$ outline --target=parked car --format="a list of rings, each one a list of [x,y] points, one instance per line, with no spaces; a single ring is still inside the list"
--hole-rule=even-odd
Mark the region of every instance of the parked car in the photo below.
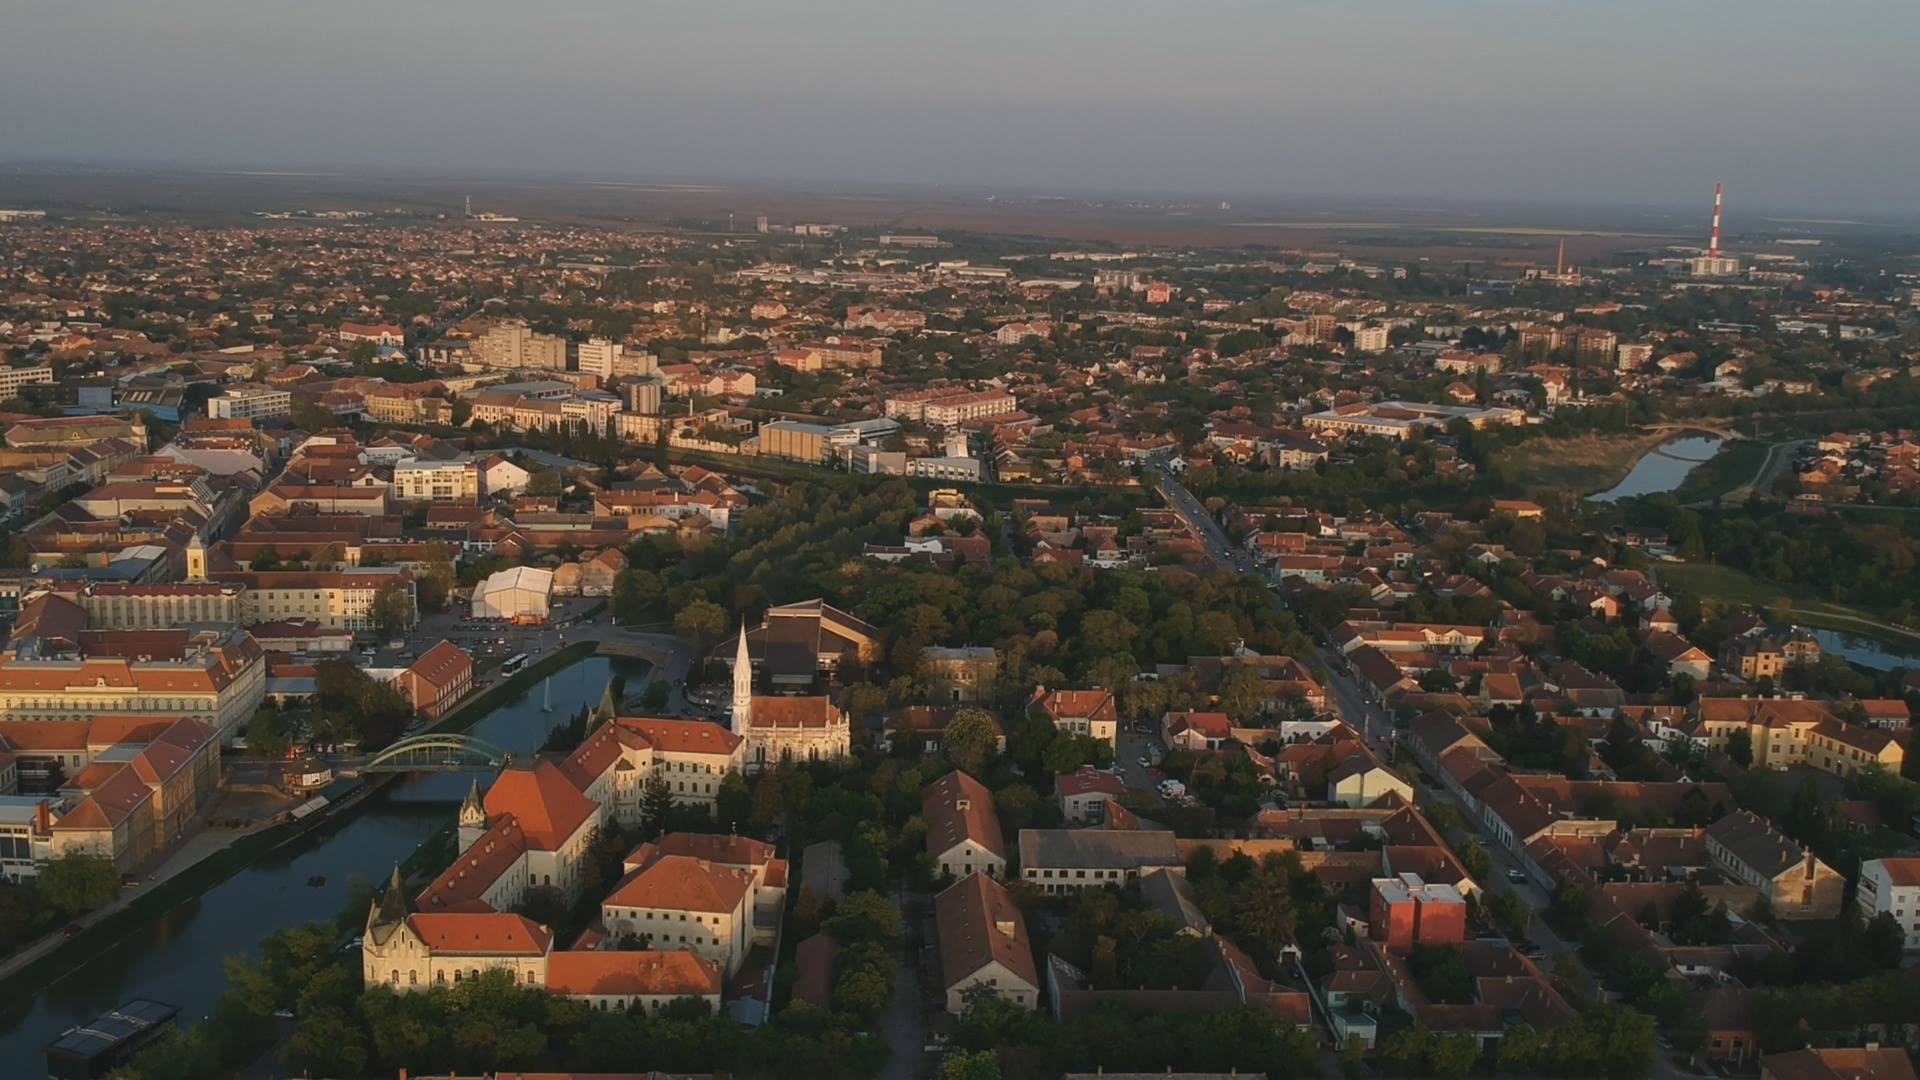
[[[1511,883],[1524,885],[1528,883],[1528,877],[1523,871],[1516,869],[1510,869],[1505,872],[1506,879]]]

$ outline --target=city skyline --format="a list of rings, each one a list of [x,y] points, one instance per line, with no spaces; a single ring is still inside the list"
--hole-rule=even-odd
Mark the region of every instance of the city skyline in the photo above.
[[[106,23],[43,4],[15,23],[17,54],[0,72],[0,93],[37,104],[0,120],[8,160],[308,170],[511,171],[617,179],[674,176],[777,183],[935,184],[974,188],[1676,206],[1721,180],[1740,209],[1818,210],[1837,215],[1907,214],[1920,209],[1906,178],[1920,162],[1920,143],[1896,137],[1916,78],[1902,54],[1920,34],[1920,11],[1871,4],[1875,34],[1855,39],[1824,34],[1823,15],[1783,5],[1612,5],[1604,12],[1493,0],[1453,6],[1378,4],[1361,14],[1327,5],[1211,5],[1203,12],[1129,8],[1094,23],[1084,5],[896,13],[863,2],[790,12],[755,3],[635,14],[592,3],[540,14],[504,4],[475,5],[456,23],[416,10],[261,8],[195,0],[164,17],[133,9]]]

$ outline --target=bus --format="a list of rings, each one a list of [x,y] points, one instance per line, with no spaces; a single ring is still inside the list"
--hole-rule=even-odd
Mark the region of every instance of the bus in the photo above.
[[[502,665],[500,671],[503,676],[510,676],[524,669],[529,661],[526,653],[519,653],[508,658]]]

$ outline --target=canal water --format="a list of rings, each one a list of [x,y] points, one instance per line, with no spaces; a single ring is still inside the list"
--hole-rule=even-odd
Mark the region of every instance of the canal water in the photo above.
[[[224,957],[236,953],[256,954],[260,939],[278,928],[335,917],[347,902],[350,876],[357,874],[377,884],[432,834],[451,821],[475,774],[426,774],[390,784],[340,826],[323,829],[259,861],[40,990],[30,1010],[0,1035],[0,1076],[38,1075],[43,1046],[69,1027],[136,996],[180,1005],[184,1024],[206,1016],[225,987]],[[495,709],[472,729],[473,734],[517,754],[539,749],[552,727],[565,721],[582,706],[596,706],[615,672],[627,675],[631,690],[647,667],[645,662],[595,656],[554,674],[545,693],[539,683],[524,695]],[[317,875],[326,879],[321,887],[307,885]],[[550,693],[551,711],[542,707]]]
[[[1627,476],[1611,489],[1587,497],[1594,502],[1613,502],[1623,498],[1663,493],[1677,489],[1692,470],[1710,459],[1720,450],[1724,440],[1710,436],[1685,436],[1669,440],[1642,456]]]
[[[1863,667],[1884,671],[1920,667],[1920,648],[1901,650],[1874,640],[1855,636],[1839,631],[1814,628],[1813,633],[1824,652],[1836,655]]]

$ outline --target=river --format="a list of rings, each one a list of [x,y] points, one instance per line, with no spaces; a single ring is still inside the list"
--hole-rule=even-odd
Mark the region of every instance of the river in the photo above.
[[[1920,666],[1920,648],[1912,648],[1902,651],[1872,639],[1860,637],[1840,631],[1825,629],[1813,629],[1813,634],[1825,652],[1840,656],[1850,662],[1870,669],[1887,671]]]
[[[28,1012],[0,1036],[0,1076],[37,1074],[43,1046],[69,1027],[134,997],[147,997],[181,1006],[183,1023],[195,1022],[207,1014],[225,987],[224,956],[237,953],[256,954],[259,941],[274,929],[336,916],[348,899],[349,880],[354,873],[377,883],[433,833],[449,823],[474,774],[422,774],[389,785],[340,825],[326,827],[264,858],[41,989]],[[625,673],[634,688],[646,662],[593,656],[551,676],[551,712],[543,710],[541,686],[492,711],[470,732],[516,754],[538,749],[551,729],[583,706],[597,705],[612,674]],[[323,887],[309,887],[308,881],[318,875],[326,878]]]
[[[1627,475],[1611,489],[1587,497],[1594,502],[1612,502],[1625,498],[1675,491],[1695,467],[1711,459],[1722,447],[1724,440],[1714,436],[1690,435],[1668,440],[1642,456]]]

